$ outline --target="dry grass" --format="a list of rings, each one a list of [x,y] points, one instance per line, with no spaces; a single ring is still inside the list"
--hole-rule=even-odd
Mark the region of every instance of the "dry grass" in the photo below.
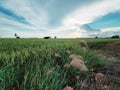
[[[84,47],[88,48],[88,46],[87,41],[83,40],[81,40],[80,43],[81,46]]]
[[[64,65],[64,68],[70,68],[71,65],[67,63]]]
[[[61,58],[60,54],[56,53],[55,54],[55,58],[61,59],[59,58]]]
[[[68,54],[70,54],[72,53],[68,50],[64,51]]]
[[[77,55],[73,54],[68,57],[72,58],[72,60],[70,64],[75,67],[79,69],[81,71],[88,71],[88,69],[85,65],[83,59],[83,57],[79,55]]]
[[[82,47],[83,51],[87,52],[85,51],[87,51],[86,47]]]
[[[73,54],[69,56],[69,58],[73,59],[77,58],[75,59],[83,60],[83,57],[80,55]]]
[[[47,69],[46,75],[48,75],[53,71],[49,69],[48,71]]]

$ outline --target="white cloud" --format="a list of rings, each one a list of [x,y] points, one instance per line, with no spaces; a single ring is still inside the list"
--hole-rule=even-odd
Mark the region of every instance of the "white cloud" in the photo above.
[[[88,35],[84,33],[84,34],[77,31],[73,31],[75,32],[66,33],[58,34],[57,36],[60,38],[82,38],[84,35],[84,37],[88,37]]]
[[[65,28],[66,28],[66,30],[68,30],[74,27],[74,31],[72,33],[68,33],[64,35],[61,36],[66,37],[67,34],[69,38],[69,36],[72,37],[90,37],[98,34],[99,33],[99,29],[98,31],[86,31],[85,29],[79,28],[79,29],[76,27],[80,26],[85,25],[83,24],[89,23],[93,21],[98,18],[102,17],[102,16],[107,14],[111,12],[116,12],[114,11],[120,10],[120,5],[119,7],[120,0],[101,0],[98,2],[94,3],[87,6],[84,6],[79,8],[75,11],[68,15],[64,18],[63,18],[62,22],[62,26],[61,26],[55,29],[59,31],[59,28],[61,32],[63,30],[64,32]],[[66,27],[68,27],[67,29]],[[77,29],[77,33],[76,31]]]
[[[7,38],[5,37],[10,38],[15,38],[14,34],[17,33],[17,35],[21,37],[22,38],[40,38],[44,37],[46,33],[42,32],[38,33],[39,32],[25,32],[20,30],[16,30],[16,28],[10,27],[12,28],[5,27],[1,27],[0,33],[1,31],[0,35],[0,39],[2,37],[3,38]]]
[[[101,29],[101,33],[108,32],[118,32],[119,31],[120,33],[120,27],[112,27],[114,28],[109,28]]]
[[[78,8],[78,9],[67,16],[63,19],[63,25],[68,25],[72,26],[70,25],[80,24],[84,24],[89,23],[98,18],[100,18],[100,17],[109,13],[112,12],[119,10],[120,10],[120,5],[119,7],[120,0],[101,0],[98,2],[94,3],[87,6],[82,7]]]
[[[48,23],[48,19],[47,12],[41,7],[37,7],[36,9],[36,6],[32,6],[32,1],[26,0],[22,1],[24,0],[8,0],[2,4],[2,6],[12,11],[16,14],[25,18],[27,22],[28,22],[37,27],[42,27],[47,25]]]
[[[5,15],[0,14],[0,22],[1,20],[0,25],[0,29],[2,29],[2,27],[5,27],[9,29],[9,28],[13,28],[17,27],[17,29],[15,30],[22,28],[23,30],[28,29],[32,30],[39,31],[39,28],[34,26],[30,25],[23,24],[13,20],[7,16]],[[42,29],[42,28],[41,27],[41,29]]]
[[[21,23],[18,21],[13,20],[12,18],[4,14],[0,13],[0,32],[3,34],[1,35],[0,34],[0,38],[1,36],[3,37],[14,37],[13,34],[16,33],[22,37],[43,37],[50,34],[47,34],[48,26],[47,28],[49,19],[48,18],[47,13],[44,8],[40,6],[32,5],[34,1],[24,0],[7,0],[5,1],[3,2],[5,3],[1,3],[1,6],[11,11],[18,16],[20,16],[24,17],[26,22],[30,23],[32,25],[26,25],[28,24]]]
[[[6,0],[1,5],[7,9],[8,9],[14,12],[16,15],[24,17],[28,23],[33,24],[30,26],[31,25],[26,25],[19,22],[15,21],[0,13],[0,24],[9,24],[5,26],[0,26],[0,28],[7,32],[18,32],[23,37],[42,37],[48,35],[54,37],[54,36],[66,38],[73,37],[71,38],[82,37],[88,37],[93,35],[97,35],[99,33],[99,29],[98,31],[94,30],[89,31],[88,29],[83,29],[82,27],[83,25],[91,22],[98,18],[102,17],[102,16],[107,14],[111,12],[116,12],[114,11],[120,10],[119,3],[120,5],[120,0],[100,0],[96,2],[94,2],[86,6],[87,5],[83,5],[81,6],[76,10],[71,13],[68,14],[62,19],[61,26],[59,26],[55,28],[50,28],[49,25],[49,19],[52,18],[48,16],[49,10],[45,10],[50,8],[51,7],[55,0],[51,0],[44,5],[46,6],[40,6],[40,4],[36,4],[36,2],[40,0],[38,0],[35,2],[31,0]],[[102,29],[101,32],[102,33],[109,31],[115,31],[115,30],[119,31],[119,28],[112,28],[110,29]],[[34,34],[30,32],[29,32],[29,30],[40,31],[38,30],[43,30],[43,34],[42,31],[40,34],[36,32]],[[28,32],[24,32],[25,28]],[[44,32],[44,30],[48,31],[50,32]],[[21,31],[18,30],[21,29]]]
[[[0,14],[0,37],[5,38],[5,37],[10,38],[14,38],[14,34],[17,33],[20,37],[24,38],[27,37],[25,38],[32,37],[40,37],[40,38],[44,36],[45,36],[46,32],[46,30],[45,32],[46,28],[42,28],[42,27],[39,28],[35,26],[23,24],[13,20],[7,16],[1,13]]]
[[[89,26],[86,24],[87,25],[82,25],[68,26],[61,26],[52,30],[51,29],[51,33],[53,33],[52,37],[53,35],[57,35],[58,37],[69,38],[69,37],[74,38],[87,38],[95,34],[98,34],[99,32],[99,30],[94,29]]]
[[[101,29],[101,30],[97,35],[100,37],[110,37],[114,35],[120,35],[120,27],[112,27],[114,28],[109,28]]]

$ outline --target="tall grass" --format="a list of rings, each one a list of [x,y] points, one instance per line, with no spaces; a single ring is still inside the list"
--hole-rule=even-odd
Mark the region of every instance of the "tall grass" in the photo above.
[[[38,39],[0,39],[0,90],[63,90],[64,87],[68,85],[70,85],[74,87],[77,83],[79,81],[74,80],[75,76],[77,75],[81,77],[81,79],[84,78],[92,72],[83,73],[73,67],[67,69],[63,67],[65,63],[70,63],[71,59],[69,58],[69,54],[64,53],[66,52],[64,51],[69,50],[71,51],[71,54],[77,54],[83,56],[85,63],[89,70],[91,70],[93,68],[97,70],[97,69],[105,67],[106,64],[105,63],[103,59],[103,58],[96,56],[94,52],[92,51],[83,51],[79,43],[81,41],[77,39],[70,39],[72,40],[66,39],[67,40],[63,39],[46,40]],[[61,59],[56,59],[54,55],[56,53],[57,53],[61,55]],[[50,74],[46,75],[46,73],[48,70],[52,70],[52,72]],[[95,67],[95,65],[99,65],[99,67]]]

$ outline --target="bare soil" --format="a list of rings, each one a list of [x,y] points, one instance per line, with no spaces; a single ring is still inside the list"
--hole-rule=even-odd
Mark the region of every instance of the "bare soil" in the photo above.
[[[99,55],[105,58],[105,59],[108,63],[108,64],[107,68],[109,72],[108,73],[107,75],[109,76],[105,77],[110,79],[107,79],[109,81],[110,80],[110,83],[113,82],[115,83],[108,86],[111,87],[108,89],[113,90],[120,90],[120,42],[114,42],[109,44],[108,44],[105,46],[97,50],[96,51],[97,55]]]

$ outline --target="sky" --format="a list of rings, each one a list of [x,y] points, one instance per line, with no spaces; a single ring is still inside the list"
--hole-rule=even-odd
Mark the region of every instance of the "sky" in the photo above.
[[[53,39],[56,35],[59,38],[86,38],[98,36],[99,37],[110,37],[113,35],[120,35],[120,8],[119,3],[120,5],[120,0],[0,0],[0,38],[15,38],[14,33],[18,33],[16,34],[22,38],[42,38],[45,36],[51,36]]]

